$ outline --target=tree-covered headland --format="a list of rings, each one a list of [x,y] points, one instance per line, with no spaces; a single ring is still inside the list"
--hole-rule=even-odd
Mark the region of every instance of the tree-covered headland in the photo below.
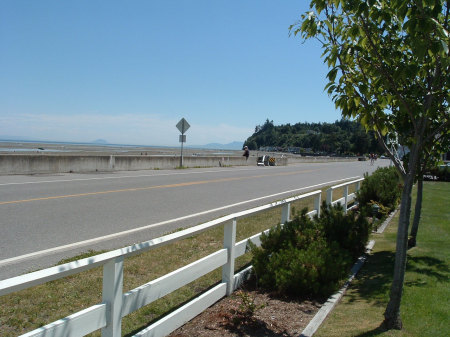
[[[346,119],[342,119],[333,123],[305,123],[287,124],[276,126],[273,122],[268,120],[262,125],[255,126],[255,132],[245,141],[244,146],[248,146],[250,150],[257,150],[266,149],[270,151],[281,151],[301,154],[332,155],[363,155],[369,153],[376,153],[381,154],[384,152],[380,146],[373,132],[367,132],[359,122]]]

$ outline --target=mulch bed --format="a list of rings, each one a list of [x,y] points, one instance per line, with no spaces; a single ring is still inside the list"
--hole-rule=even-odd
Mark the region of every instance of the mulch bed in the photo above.
[[[265,336],[269,337],[292,336],[298,337],[319,309],[322,303],[308,300],[298,300],[276,296],[276,295],[260,292],[256,290],[235,293],[221,300],[181,327],[168,336],[175,337],[189,337],[198,336],[219,337]],[[242,296],[246,296],[256,308],[251,315],[247,315],[243,314],[244,309],[249,307],[244,305]]]

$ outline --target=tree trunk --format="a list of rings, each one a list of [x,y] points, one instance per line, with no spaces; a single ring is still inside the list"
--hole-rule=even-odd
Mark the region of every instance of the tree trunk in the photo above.
[[[397,243],[394,268],[394,274],[390,292],[390,299],[384,314],[385,319],[383,323],[387,329],[402,329],[402,323],[400,315],[400,306],[403,287],[404,276],[406,267],[407,248],[409,219],[411,205],[410,192],[412,188],[412,182],[405,181],[404,187],[402,192],[402,196],[397,234]]]
[[[422,203],[423,191],[423,174],[418,177],[417,191],[417,195],[416,200],[414,217],[412,226],[411,228],[410,237],[408,241],[408,248],[411,248],[416,246],[416,244],[418,229],[421,216]]]
[[[404,184],[402,192],[399,219],[397,234],[396,249],[393,280],[390,291],[390,298],[384,314],[385,320],[384,318],[383,326],[387,329],[402,329],[402,322],[400,314],[400,307],[403,288],[404,279],[406,268],[408,241],[408,232],[410,220],[411,208],[411,193],[414,181],[418,158],[418,145],[416,144],[411,147],[410,157],[407,174],[404,177]]]

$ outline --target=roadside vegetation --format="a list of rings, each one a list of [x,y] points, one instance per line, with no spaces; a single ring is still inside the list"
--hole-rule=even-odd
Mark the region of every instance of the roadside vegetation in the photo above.
[[[386,217],[388,213],[397,207],[401,191],[400,180],[395,168],[379,168],[370,176],[366,175],[357,194],[358,207],[346,214],[340,204],[333,206],[327,205],[325,201],[321,208],[320,216],[315,216],[312,220],[306,215],[307,209],[298,212],[292,220],[283,226],[279,225],[270,229],[269,233],[261,235],[261,248],[251,244],[252,250],[255,282],[264,289],[287,295],[318,298],[330,295],[341,286],[357,258],[363,254],[372,228],[372,221],[380,221]],[[371,210],[376,206],[376,214]]]
[[[418,220],[413,223],[414,232],[410,235],[411,199],[412,189],[416,179],[421,183],[425,168],[439,160],[440,155],[447,152],[450,144],[449,130],[449,79],[448,74],[450,69],[449,46],[450,42],[449,29],[450,2],[446,0],[426,1],[398,0],[357,1],[349,0],[334,1],[310,0],[310,10],[301,16],[301,20],[290,26],[292,36],[299,36],[305,41],[310,39],[320,43],[323,51],[322,56],[329,69],[327,76],[328,83],[325,88],[343,117],[358,120],[366,129],[374,132],[378,141],[401,175],[403,184],[399,217],[394,271],[388,303],[386,307],[384,324],[387,329],[402,329],[401,304],[406,268],[408,246],[415,246]],[[418,197],[415,207],[416,214],[420,214],[422,197]],[[409,154],[406,158],[396,150],[408,146]]]
[[[50,323],[93,305],[101,302],[102,282],[102,267],[0,297],[0,336],[16,336]],[[203,233],[125,260],[124,265],[124,292],[128,291],[199,259],[223,247],[223,227],[218,227]],[[207,289],[221,280],[221,270],[218,269],[151,304],[123,318],[122,331],[124,335],[131,335],[145,327]],[[279,223],[281,218],[281,208],[258,214],[238,221],[237,232],[237,242],[265,230]],[[313,199],[298,200],[291,205],[293,209],[313,208]],[[248,265],[252,259],[249,253],[236,260],[236,271]],[[73,258],[62,260],[60,264],[102,253],[101,252],[89,251]],[[342,197],[343,190],[339,190],[334,192],[337,198]],[[92,336],[99,336],[101,332],[95,332]],[[328,187],[323,187],[324,194]]]
[[[261,235],[261,247],[252,246],[254,274],[257,284],[269,291],[286,295],[308,297],[326,297],[336,291],[348,274],[352,265],[359,256],[364,253],[365,247],[368,240],[371,227],[365,216],[352,212],[345,214],[341,205],[329,206],[324,202],[321,208],[320,218],[316,216],[312,219],[306,215],[306,209],[296,215],[293,220],[273,228],[266,234]]]
[[[380,218],[385,217],[396,208],[399,202],[401,194],[402,185],[400,177],[397,171],[394,167],[386,167],[382,168],[378,168],[372,175],[365,174],[364,176],[365,180],[357,194],[357,200],[360,206],[360,209],[366,214],[371,214],[374,206],[378,206],[378,217]]]

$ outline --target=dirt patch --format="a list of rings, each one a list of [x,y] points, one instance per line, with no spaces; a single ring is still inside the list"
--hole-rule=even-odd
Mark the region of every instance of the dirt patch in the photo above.
[[[168,336],[175,337],[190,337],[194,336],[223,337],[242,337],[265,336],[269,337],[290,336],[299,336],[309,322],[320,308],[321,303],[307,300],[296,300],[277,296],[261,292],[254,290],[249,291],[245,291],[244,294],[236,293],[221,300],[181,327]],[[255,309],[252,315],[245,314],[245,309],[249,308],[250,304],[244,305],[243,295],[249,300]]]

